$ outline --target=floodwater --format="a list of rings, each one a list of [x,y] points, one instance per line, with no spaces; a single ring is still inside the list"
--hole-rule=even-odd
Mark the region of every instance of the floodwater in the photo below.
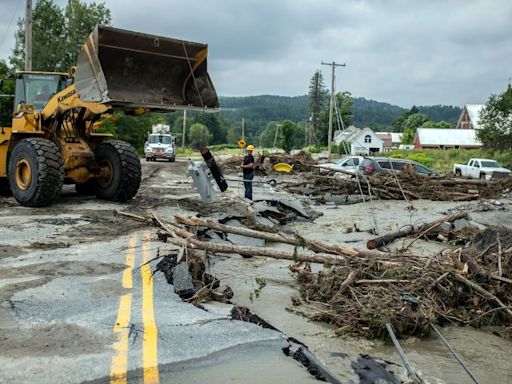
[[[219,384],[232,383],[259,384],[263,383],[272,384],[295,383],[308,384],[317,382],[300,363],[286,356],[277,348],[272,349],[262,346],[251,346],[251,349],[224,352],[216,359],[200,362],[189,369],[175,368],[160,368],[160,383],[198,383]]]
[[[331,371],[338,375],[342,380],[357,383],[358,379],[350,366],[361,353],[402,365],[394,347],[383,342],[350,337],[338,337],[335,333],[335,328],[327,324],[311,321],[294,312],[289,297],[298,295],[293,278],[288,269],[289,261],[259,258],[247,259],[231,256],[217,261],[213,272],[226,284],[230,285],[235,293],[234,303],[248,307],[255,313],[289,336],[294,337],[307,345]],[[413,209],[408,208],[408,203],[401,201],[376,201],[371,204],[332,207],[324,206],[312,206],[324,214],[313,223],[296,223],[292,225],[303,237],[338,243],[344,242],[355,247],[366,247],[366,241],[374,236],[367,231],[376,226],[380,234],[391,232],[409,224],[419,224],[435,220],[462,203],[421,201],[413,201]],[[449,326],[440,330],[481,384],[512,383],[512,342],[494,335],[490,330],[478,330],[468,327]],[[473,381],[434,334],[431,338],[421,340],[414,338],[401,341],[402,347],[413,366],[429,383],[468,383]],[[427,255],[436,253],[450,245],[418,241],[409,250]],[[479,223],[496,223],[496,212],[470,213],[471,219]],[[259,298],[250,297],[257,287],[255,277],[264,277],[267,283]],[[512,216],[508,210],[499,213],[505,219],[500,223],[510,223]],[[391,245],[391,249],[401,248],[409,244],[401,240]],[[400,378],[406,379],[405,371],[400,367],[396,372]],[[506,205],[511,209],[512,205],[509,200]],[[274,246],[287,247],[280,244]]]

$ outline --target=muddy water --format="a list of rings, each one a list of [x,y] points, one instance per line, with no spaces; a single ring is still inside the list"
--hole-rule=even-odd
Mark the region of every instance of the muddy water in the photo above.
[[[309,321],[299,314],[291,312],[285,308],[292,308],[290,297],[298,294],[286,261],[259,258],[247,259],[232,256],[216,263],[215,272],[221,280],[231,286],[235,293],[234,301],[249,308],[285,333],[302,341],[335,373],[343,380],[358,382],[350,364],[362,353],[401,364],[399,357],[391,345],[359,338],[337,337],[334,328],[326,324]],[[338,243],[345,242],[356,247],[365,247],[366,241],[374,236],[366,231],[377,225],[380,234],[391,232],[406,225],[430,222],[439,218],[447,211],[461,204],[450,202],[415,201],[413,210],[408,209],[406,202],[384,202],[378,201],[373,204],[332,207],[323,206],[313,207],[325,214],[313,223],[297,223],[292,226],[304,237]],[[451,344],[460,354],[480,383],[512,383],[512,343],[486,331],[469,328],[448,327],[441,330]],[[471,382],[470,378],[441,342],[434,336],[426,340],[411,339],[401,342],[412,364],[430,383],[462,383]],[[450,245],[417,241],[410,250],[427,255],[436,253]],[[256,287],[255,277],[265,277],[267,284],[259,298],[251,300],[250,296]],[[471,218],[477,222],[493,223],[495,212],[472,213]],[[407,241],[399,241],[391,245],[391,250],[409,245]],[[398,368],[397,373],[405,379],[405,372]],[[503,214],[510,218],[509,210]]]
[[[481,384],[512,383],[512,343],[491,333],[467,327],[463,328],[453,326],[442,329],[442,334],[449,343],[463,358],[466,365]],[[424,340],[410,339],[404,342],[403,346],[410,361],[418,370],[422,371],[423,376],[434,384],[437,379],[449,383],[471,382],[471,378],[463,369],[440,340],[433,336]],[[382,346],[374,348],[374,355],[398,360],[398,356],[392,346]]]
[[[319,382],[313,378],[301,364],[284,355],[279,349],[271,349],[264,347],[253,347],[249,349],[240,351],[232,354],[226,353],[218,360],[214,360],[202,365],[197,364],[191,369],[160,369],[160,383],[198,383],[219,384],[232,383],[259,384],[263,383],[272,384],[297,383],[306,384]]]

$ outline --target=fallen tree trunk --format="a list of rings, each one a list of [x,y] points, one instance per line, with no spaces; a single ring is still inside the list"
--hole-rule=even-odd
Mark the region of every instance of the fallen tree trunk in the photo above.
[[[399,231],[372,239],[368,240],[367,245],[367,249],[375,249],[387,244],[399,238],[406,237],[415,234],[420,234],[420,237],[439,226],[445,222],[452,222],[459,219],[467,219],[468,217],[467,212],[459,212],[444,217],[435,221],[431,223],[424,224],[416,228],[412,227],[409,229]]]
[[[268,257],[279,259],[328,264],[336,264],[345,259],[343,256],[325,253],[316,253],[312,251],[297,250],[293,251],[282,250],[266,247],[236,246],[238,245],[217,243],[201,241],[193,237],[188,237],[184,239],[188,248],[204,250],[208,252],[219,253],[226,253]],[[183,239],[171,237],[166,241],[179,246],[183,246]],[[170,225],[171,229],[177,232],[178,227]]]
[[[139,221],[143,221],[151,223],[160,228],[171,236],[166,240],[172,244],[192,250],[202,250],[214,252],[259,256],[298,261],[326,264],[336,264],[341,261],[346,260],[345,256],[368,257],[375,258],[382,266],[390,266],[400,263],[381,259],[384,258],[391,259],[395,256],[404,257],[406,254],[392,254],[362,250],[349,247],[341,247],[327,244],[338,251],[334,253],[324,252],[316,252],[309,250],[297,250],[292,251],[282,250],[266,247],[237,246],[237,245],[208,242],[202,241],[196,238],[194,234],[185,229],[170,223],[165,223],[159,219],[152,211],[152,219],[148,219],[142,216],[131,214],[123,216]],[[318,244],[325,245],[326,243],[311,240],[311,244],[315,244],[316,249],[324,249]],[[344,248],[346,252],[344,255],[340,250]],[[229,228],[237,228],[235,227],[225,226]]]
[[[317,240],[311,240],[284,233],[280,231],[276,232],[268,232],[255,230],[247,228],[240,228],[219,223],[213,220],[206,219],[181,215],[175,215],[177,222],[189,226],[196,226],[204,227],[220,231],[225,233],[229,233],[266,240],[266,241],[291,244],[291,245],[300,246],[302,242],[306,247],[314,251],[319,252],[333,253],[333,254],[352,257],[379,257],[383,255],[379,252],[373,252],[359,249],[347,246],[340,246]]]
[[[314,251],[321,252],[325,252],[349,256],[359,256],[359,252],[355,249],[351,247],[343,247],[319,241],[315,241],[297,237],[280,231],[274,233],[255,230],[247,228],[240,228],[219,223],[213,220],[205,219],[194,217],[189,217],[181,215],[175,215],[177,222],[189,226],[197,226],[204,227],[220,231],[226,233],[230,233],[248,237],[261,239],[272,242],[283,243],[300,246],[301,241],[303,240],[306,246]]]

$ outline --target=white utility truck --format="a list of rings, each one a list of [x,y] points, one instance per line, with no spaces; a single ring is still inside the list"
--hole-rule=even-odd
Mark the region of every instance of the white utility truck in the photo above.
[[[494,160],[488,159],[482,159],[474,158],[469,160],[467,165],[461,164],[454,164],[453,172],[454,172],[456,176],[460,176],[488,180],[492,178],[504,177],[512,175],[512,171],[501,166],[501,164]]]
[[[176,153],[176,138],[170,134],[170,125],[157,124],[152,126],[152,133],[148,134],[148,139],[145,144],[144,149],[146,161],[154,161],[158,159],[166,159],[171,162],[175,161]]]

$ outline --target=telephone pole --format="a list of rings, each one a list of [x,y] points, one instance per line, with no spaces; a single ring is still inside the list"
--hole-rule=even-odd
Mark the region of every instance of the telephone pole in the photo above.
[[[26,0],[26,5],[25,28],[25,71],[32,71],[32,0]]]
[[[333,116],[334,100],[335,78],[335,68],[339,66],[344,68],[346,65],[345,63],[339,64],[333,61],[332,63],[326,63],[322,61],[321,65],[327,65],[332,67],[331,84],[331,93],[329,109],[329,118],[328,141],[328,155],[330,159],[332,144],[332,130]]]

